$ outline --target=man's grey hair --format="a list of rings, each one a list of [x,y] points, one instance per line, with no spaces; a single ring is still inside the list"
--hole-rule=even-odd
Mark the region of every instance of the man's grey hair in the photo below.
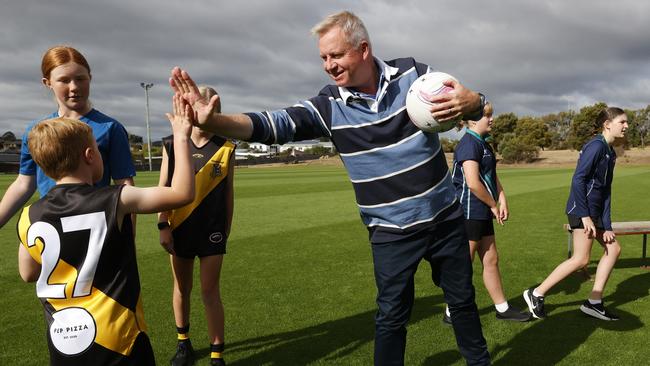
[[[351,12],[347,11],[329,15],[310,30],[312,34],[320,37],[334,27],[340,27],[346,36],[347,37],[347,41],[352,47],[356,48],[360,47],[361,43],[365,40],[370,46],[370,39],[367,31],[361,19]]]

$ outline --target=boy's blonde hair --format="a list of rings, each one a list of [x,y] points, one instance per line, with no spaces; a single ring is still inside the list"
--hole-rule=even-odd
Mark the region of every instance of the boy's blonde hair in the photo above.
[[[198,88],[201,95],[203,97],[209,100],[215,95],[219,95],[218,94],[215,89],[209,86],[205,85],[199,85]],[[221,113],[221,100],[219,99],[215,108],[215,109],[217,113]]]
[[[79,166],[82,157],[86,148],[93,146],[94,139],[91,127],[84,123],[78,120],[61,117],[40,121],[31,130],[28,135],[28,145],[31,156],[38,166],[40,166],[46,175],[55,180],[58,180],[67,175],[75,171]]]

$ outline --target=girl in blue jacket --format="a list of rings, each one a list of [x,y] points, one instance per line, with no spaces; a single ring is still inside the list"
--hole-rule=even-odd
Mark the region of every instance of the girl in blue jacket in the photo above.
[[[580,308],[583,313],[602,320],[618,320],[617,316],[605,309],[602,302],[602,293],[621,250],[611,226],[611,190],[616,154],[611,145],[616,138],[623,137],[628,125],[627,116],[621,108],[609,107],[599,113],[594,127],[601,132],[585,144],[581,151],[573,177],[566,211],[572,232],[574,249],[572,257],[557,266],[551,274],[536,288],[532,287],[524,292],[524,297],[534,318],[542,318],[546,316],[544,309],[544,295],[556,284],[572,273],[584,267],[588,264],[594,238],[598,241],[604,249],[604,253],[597,267],[594,285],[589,297]]]

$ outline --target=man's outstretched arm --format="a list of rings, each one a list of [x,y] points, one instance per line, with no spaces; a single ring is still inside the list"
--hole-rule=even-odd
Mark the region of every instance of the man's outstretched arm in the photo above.
[[[191,105],[196,114],[197,127],[224,137],[228,137],[246,141],[250,140],[253,132],[252,120],[245,114],[227,114],[216,113],[215,108],[219,99],[218,95],[214,96],[209,100],[201,95],[196,84],[185,70],[176,67],[171,71],[170,85],[174,92],[179,93],[185,101]]]

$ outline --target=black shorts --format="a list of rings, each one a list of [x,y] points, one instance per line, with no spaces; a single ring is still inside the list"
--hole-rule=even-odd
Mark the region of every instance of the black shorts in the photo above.
[[[493,219],[485,220],[465,219],[465,227],[467,235],[469,240],[474,241],[480,241],[483,237],[490,236],[494,235]]]
[[[225,234],[220,232],[216,232],[211,234],[207,240],[194,240],[183,238],[178,238],[174,237],[174,247],[175,255],[182,258],[190,259],[205,257],[213,255],[221,255],[226,254],[226,248],[227,238]]]
[[[573,215],[569,214],[567,215],[568,219],[568,222],[571,229],[584,229],[584,226],[580,217]],[[597,230],[605,231],[604,226],[600,217],[591,217],[592,220]]]
[[[128,358],[124,365],[144,366],[151,365],[155,365],[155,361],[154,354],[149,338],[143,331],[137,337],[132,349],[131,353]]]

